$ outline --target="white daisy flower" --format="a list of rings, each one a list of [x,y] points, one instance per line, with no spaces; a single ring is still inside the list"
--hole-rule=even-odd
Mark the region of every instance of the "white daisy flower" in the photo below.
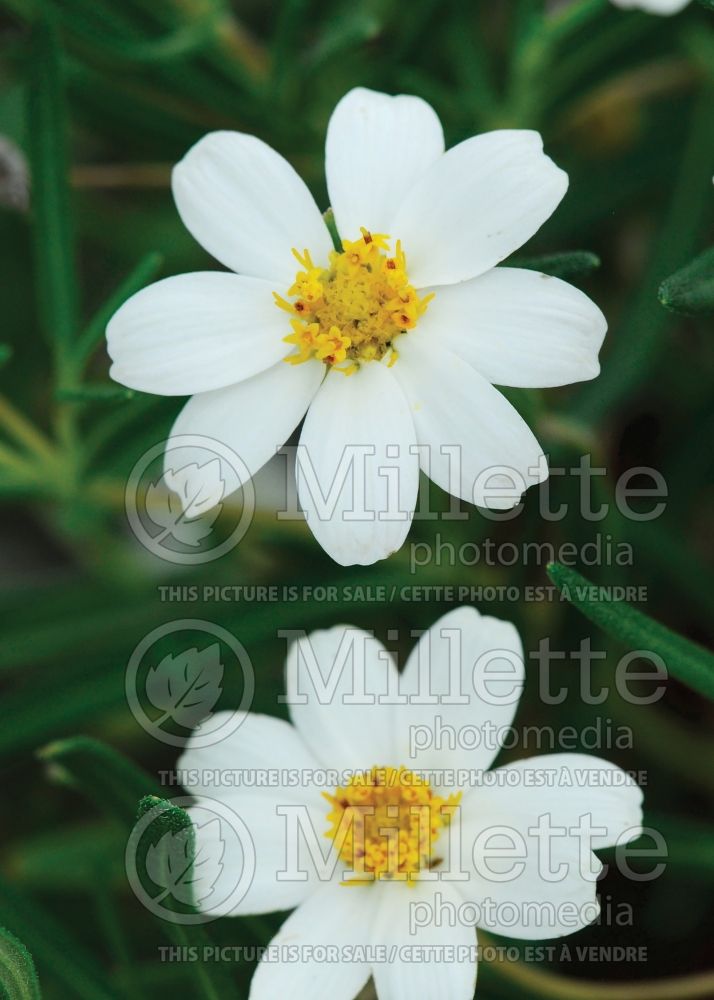
[[[689,4],[690,0],[611,0],[615,5],[624,9],[639,9],[649,13],[661,15],[670,15],[678,13],[682,10]]]
[[[406,537],[416,502],[420,467],[440,487],[471,503],[503,509],[514,507],[527,487],[547,478],[547,464],[534,434],[495,386],[556,387],[595,377],[606,323],[601,311],[581,292],[563,281],[528,270],[495,267],[538,231],[566,193],[568,176],[545,155],[539,133],[504,129],[470,138],[446,152],[439,118],[424,100],[354,89],[339,102],[329,122],[326,145],[327,184],[342,247],[337,251],[315,200],[290,164],[257,137],[224,130],[200,139],[173,171],[173,192],[182,221],[203,247],[233,272],[194,273],[164,279],[134,295],[112,318],[107,333],[114,380],[142,392],[192,396],[173,426],[172,436],[201,435],[224,443],[239,456],[251,476],[282,446],[306,414],[298,449],[297,476],[300,502],[319,544],[341,565],[370,564],[398,549]],[[201,493],[201,458],[197,458],[191,495]],[[227,470],[231,490],[241,479]]]
[[[219,797],[248,827],[255,849],[255,873],[250,888],[238,906],[210,902],[228,898],[243,875],[243,854],[227,852],[213,894],[199,903],[203,912],[221,916],[258,914],[295,907],[272,942],[272,957],[261,960],[252,982],[250,1000],[353,999],[372,975],[380,998],[420,997],[471,1000],[476,980],[476,927],[524,939],[549,939],[574,932],[597,918],[596,881],[602,866],[591,850],[624,843],[640,833],[642,794],[630,776],[605,760],[581,754],[560,753],[527,759],[487,772],[513,720],[524,677],[522,645],[514,625],[461,607],[445,615],[419,640],[401,675],[388,652],[370,634],[342,625],[295,641],[287,655],[286,688],[292,723],[253,713],[224,743],[200,748],[189,745],[178,764],[200,813]],[[202,861],[223,855],[218,824],[196,825],[196,850]],[[537,830],[547,822],[555,832],[545,851]],[[574,833],[583,818],[591,834],[583,841]],[[302,823],[290,825],[289,816],[301,815]]]

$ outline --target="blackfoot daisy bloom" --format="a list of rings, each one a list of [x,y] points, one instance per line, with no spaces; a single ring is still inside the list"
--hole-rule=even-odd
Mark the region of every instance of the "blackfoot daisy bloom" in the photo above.
[[[217,797],[245,822],[255,847],[255,874],[247,894],[237,906],[223,906],[210,895],[200,903],[202,911],[221,916],[264,913],[296,907],[273,940],[272,956],[260,962],[252,983],[251,1000],[353,999],[372,975],[379,998],[414,997],[471,1000],[476,978],[476,925],[513,937],[544,940],[574,932],[598,917],[595,881],[602,867],[591,851],[627,841],[641,832],[641,791],[627,774],[606,761],[583,754],[555,753],[488,771],[514,716],[524,676],[522,646],[514,626],[463,607],[447,614],[422,636],[401,673],[380,643],[361,630],[338,626],[296,641],[287,653],[286,688],[292,723],[252,713],[226,741],[208,748],[188,747],[177,765],[199,809]],[[196,825],[197,857],[224,860],[214,891],[217,900],[226,899],[242,875],[243,856],[223,852],[217,824]],[[548,823],[555,832],[546,851],[538,831]],[[584,843],[574,832],[584,818],[591,831]]]
[[[476,136],[445,152],[442,128],[434,110],[421,99],[355,89],[339,102],[328,125],[325,174],[340,240],[337,250],[313,197],[291,166],[267,145],[253,136],[227,131],[208,134],[189,151],[173,172],[173,194],[184,224],[203,247],[233,272],[192,273],[165,279],[137,293],[114,315],[107,332],[113,379],[143,392],[192,396],[174,424],[172,436],[201,435],[230,446],[252,476],[283,445],[305,414],[296,464],[299,498],[313,532],[327,552],[342,565],[373,563],[395,551],[404,542],[415,507],[420,467],[437,485],[471,503],[508,510],[528,487],[547,478],[547,464],[534,434],[494,385],[525,387],[560,386],[595,377],[606,324],[601,312],[583,293],[563,281],[528,270],[495,266],[532,236],[555,209],[568,187],[568,176],[545,155],[539,133],[506,129]],[[193,479],[184,496],[201,495],[203,457],[187,458]],[[230,491],[241,485],[239,474],[226,470]]]

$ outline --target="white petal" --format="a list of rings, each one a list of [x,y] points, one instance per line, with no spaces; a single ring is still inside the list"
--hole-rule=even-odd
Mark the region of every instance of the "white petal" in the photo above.
[[[176,765],[184,786],[190,794],[213,796],[218,791],[224,799],[240,799],[243,788],[252,793],[276,797],[277,790],[291,800],[322,807],[324,801],[313,785],[294,784],[283,780],[289,770],[307,772],[317,769],[318,763],[295,728],[288,721],[265,715],[249,712],[238,727],[218,742],[207,746],[195,746],[193,735]],[[225,716],[227,732],[233,716],[233,712],[219,712],[211,719],[217,730],[221,728],[220,716]],[[256,786],[255,773],[266,775],[265,784]]]
[[[391,554],[401,546],[408,532],[416,502],[419,468],[414,425],[406,399],[391,371],[383,364],[373,362],[362,365],[356,373],[347,376],[335,371],[328,374],[309,409],[301,435],[296,466],[299,499],[313,534],[332,558],[341,565],[368,565]]]
[[[291,873],[292,867],[287,848],[288,820],[280,809],[295,809],[296,803],[277,788],[270,795],[243,789],[238,795],[222,796],[221,800],[238,819],[234,820],[213,805],[214,799],[202,797],[188,810],[194,820],[196,857],[219,872],[210,894],[197,902],[201,911],[218,916],[233,916],[271,912],[294,907],[310,896],[320,885],[320,878],[302,833],[298,844],[298,865],[307,877],[279,879],[278,872]],[[325,809],[300,805],[302,823],[309,823],[318,836],[326,829]],[[247,866],[248,870],[244,891],[234,894]],[[205,822],[205,816],[218,818],[219,822]]]
[[[296,640],[289,649],[286,666],[286,687],[291,718],[307,746],[326,767],[342,769],[365,769],[375,765],[391,765],[394,761],[394,693],[398,682],[396,664],[381,643],[368,633],[349,626],[336,626]]]
[[[530,270],[503,267],[493,269],[472,280],[439,288],[419,324],[419,334],[431,336],[433,345],[445,346],[471,365],[492,383],[505,386],[532,387],[562,386],[596,377],[599,373],[598,353],[605,335],[607,323],[600,309],[580,290],[556,278]]]
[[[524,680],[523,648],[517,631],[511,623],[480,614],[474,607],[460,607],[444,615],[423,635],[409,657],[400,679],[400,693],[409,697],[409,703],[398,708],[398,759],[410,768],[430,770],[460,768],[480,770],[490,766],[515,715]]]
[[[582,849],[576,836],[568,834],[554,818],[550,819],[548,804],[536,805],[533,812],[521,811],[516,800],[522,789],[511,788],[496,805],[488,795],[489,789],[472,791],[465,795],[461,809],[461,869],[469,874],[469,880],[453,882],[460,894],[479,909],[476,918],[477,927],[512,937],[536,940],[557,937],[573,933],[593,922],[599,914],[596,885],[603,866],[586,844]],[[548,832],[538,834],[539,816],[547,816]]]
[[[416,288],[453,283],[474,277],[492,268],[533,236],[559,204],[568,186],[568,176],[544,154],[540,135],[533,131],[499,130],[471,138],[451,149],[418,178],[399,208],[393,226],[393,235],[401,240],[406,253],[410,279]]]
[[[423,471],[444,490],[471,503],[496,509],[509,509],[515,505],[527,488],[547,478],[547,464],[536,438],[511,404],[471,366],[447,349],[434,349],[433,338],[420,339],[418,329],[402,338],[399,359],[393,369],[404,390],[411,407],[420,448],[420,460]]]
[[[682,10],[689,4],[690,0],[611,0],[617,6],[626,9],[636,8],[650,13],[664,15],[669,15],[677,13]]]
[[[357,87],[344,96],[336,106],[328,127],[326,146],[326,171],[329,196],[341,237],[354,240],[359,237],[361,227],[380,233],[393,234],[391,226],[399,203],[420,174],[444,153],[443,129],[434,110],[421,98],[401,95],[394,97]]]
[[[221,272],[203,272],[170,277],[147,287],[130,298],[113,316],[107,328],[107,348],[113,363],[110,374],[113,379],[133,389],[165,395],[187,395],[215,389],[241,381],[275,364],[289,352],[285,343],[286,317],[274,304],[271,284],[261,279],[249,278]]]
[[[624,844],[641,833],[643,793],[631,776],[617,766],[605,760],[585,754],[559,753],[521,760],[497,769],[491,774],[494,784],[479,790],[469,802],[469,807],[479,811],[491,808],[527,818],[549,811],[554,823],[576,828],[581,817],[591,817],[591,825],[599,831],[592,836],[592,849],[596,850],[615,845],[619,837]]]
[[[463,905],[461,898],[449,883],[417,881],[407,892],[399,892],[400,886],[385,886],[381,894],[381,903],[374,931],[374,942],[386,945],[388,953],[394,947],[394,958],[374,965],[373,972],[378,1000],[414,1000],[417,996],[431,1000],[472,1000],[476,984],[476,931],[458,919],[450,920],[447,914],[459,912]],[[431,913],[440,917],[423,926],[409,927],[410,920],[415,913]]]
[[[249,1000],[353,1000],[369,979],[370,969],[365,961],[342,961],[342,952],[347,949],[367,945],[370,937],[373,911],[373,897],[368,889],[347,887],[333,884],[323,887],[289,916],[269,945],[275,956],[290,949],[294,956],[294,961],[280,961],[272,957],[261,960],[251,983]],[[338,952],[334,959],[330,951]]]
[[[255,475],[286,441],[304,414],[322,379],[324,366],[316,361],[295,366],[280,362],[271,368],[236,385],[193,396],[184,407],[174,424],[166,447],[165,468],[174,472],[184,469],[188,480],[184,492],[186,497],[198,496],[205,490],[207,478],[213,475],[212,465],[218,455],[223,484],[222,497],[228,496]],[[192,436],[203,438],[206,442],[188,443],[185,439]],[[210,451],[213,441],[219,444],[215,454]],[[227,453],[222,452],[221,445],[231,450]]]
[[[256,137],[236,132],[222,131],[208,134],[194,145],[173,170],[172,184],[175,201],[183,223],[205,249],[233,271],[271,280],[281,294],[292,284],[298,267],[291,250],[308,248],[317,264],[327,259],[332,243],[323,219],[309,190],[290,164],[270,147]]]

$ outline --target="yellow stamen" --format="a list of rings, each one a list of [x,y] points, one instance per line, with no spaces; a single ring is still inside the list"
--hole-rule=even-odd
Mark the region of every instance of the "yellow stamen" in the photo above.
[[[332,807],[326,818],[332,825],[325,835],[334,840],[341,858],[356,876],[343,884],[368,884],[376,879],[401,880],[412,886],[421,873],[434,867],[437,861],[432,849],[441,831],[449,822],[461,798],[461,792],[444,798],[434,793],[427,780],[403,767],[396,768],[374,766],[369,771],[354,775],[345,786],[323,794]]]
[[[300,266],[293,284],[287,291],[287,297],[274,293],[276,305],[291,316],[292,332],[283,339],[297,349],[284,360],[294,365],[315,358],[345,374],[352,374],[362,363],[375,360],[380,361],[388,355],[388,364],[393,365],[398,358],[394,343],[397,337],[414,328],[434,294],[419,297],[408,279],[405,254],[398,240],[394,255],[390,255],[390,238],[384,234],[374,234],[363,228],[361,237],[354,241],[343,240],[343,252],[331,251],[327,268],[316,267],[308,250],[292,252]]]

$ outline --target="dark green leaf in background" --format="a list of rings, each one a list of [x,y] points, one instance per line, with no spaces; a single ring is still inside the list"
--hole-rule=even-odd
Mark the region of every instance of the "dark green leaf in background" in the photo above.
[[[667,308],[674,312],[690,316],[705,315],[714,315],[714,247],[705,251],[689,264],[672,275],[663,282],[659,290],[659,301]]]
[[[0,995],[5,1000],[40,1000],[41,994],[34,963],[30,954],[23,944],[6,929],[0,926]]]
[[[710,699],[714,699],[714,655],[710,652],[648,617],[624,601],[610,599],[607,587],[594,585],[576,571],[558,564],[551,564],[548,568],[549,576],[571,603],[591,621],[630,649],[654,653],[662,658],[670,674]]]

